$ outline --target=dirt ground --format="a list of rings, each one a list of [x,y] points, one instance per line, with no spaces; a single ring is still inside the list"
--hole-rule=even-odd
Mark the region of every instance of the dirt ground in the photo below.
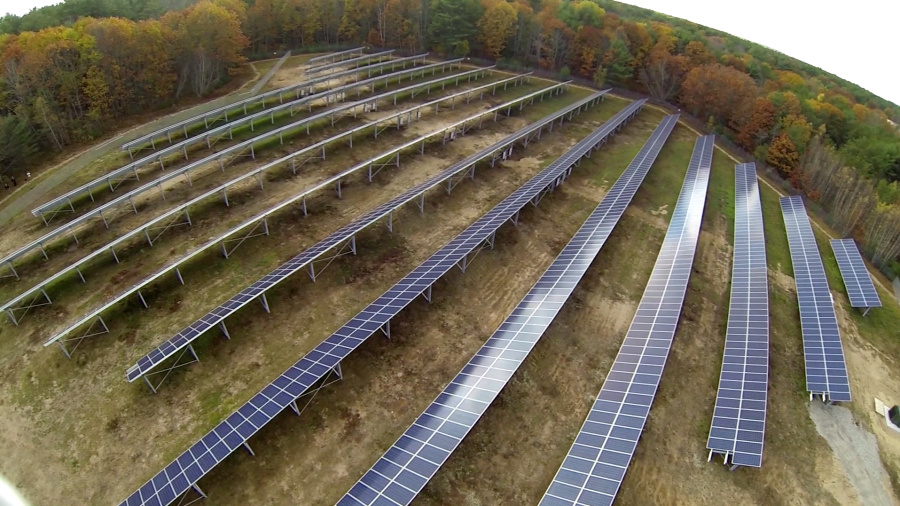
[[[438,189],[429,193],[424,215],[411,205],[395,216],[393,235],[376,225],[358,236],[358,256],[338,259],[313,283],[300,274],[270,292],[271,315],[251,304],[229,320],[232,341],[211,332],[194,343],[202,361],[175,373],[156,395],[124,380],[124,369],[143,353],[246,284],[365,211],[525,123],[514,117],[379,174],[372,185],[350,180],[341,202],[326,194],[312,201],[307,219],[295,208],[272,222],[273,235],[249,240],[227,261],[211,256],[185,272],[188,285],[164,284],[152,292],[148,311],[130,303],[112,317],[111,334],[83,344],[72,361],[38,343],[72,311],[139,279],[139,274],[180,251],[295,189],[291,178],[274,178],[265,189],[235,193],[236,205],[198,214],[196,230],[179,231],[157,249],[137,248],[119,270],[104,270],[88,295],[64,294],[62,303],[15,328],[0,324],[0,444],[13,449],[0,455],[0,470],[36,504],[66,501],[80,505],[118,502],[363,307],[625,103],[612,99],[515,154],[514,159],[459,185],[450,196]],[[861,479],[832,448],[834,440],[851,429],[846,422],[822,437],[811,417],[803,380],[803,359],[794,289],[776,194],[762,189],[770,270],[771,341],[769,402],[764,467],[729,472],[718,457],[710,464],[705,447],[721,364],[728,305],[734,195],[732,161],[717,150],[697,253],[679,328],[649,420],[616,502],[621,505],[718,504],[865,504],[871,496],[896,502],[900,442],[872,412],[872,397],[900,403],[900,381],[890,375],[900,359],[883,333],[898,310],[886,307],[863,320],[847,311],[841,285],[830,280],[836,297],[855,401],[848,407],[874,470],[872,439],[888,471]],[[604,195],[663,116],[648,108],[601,150],[580,165],[565,185],[522,213],[519,225],[502,227],[494,250],[481,252],[465,273],[454,271],[435,285],[433,303],[417,300],[392,322],[392,340],[374,336],[343,362],[343,380],[320,391],[300,417],[285,411],[250,441],[257,457],[237,451],[200,482],[214,504],[331,504],[340,497],[424,409],[512,309]],[[696,135],[679,125],[613,234],[559,316],[496,401],[415,502],[425,505],[536,504],[556,472],[610,367],[648,279],[681,185]],[[337,169],[331,158],[308,173],[312,180]],[[885,494],[859,491],[879,480]],[[429,120],[452,121],[459,109]],[[468,111],[488,105],[474,102]]]

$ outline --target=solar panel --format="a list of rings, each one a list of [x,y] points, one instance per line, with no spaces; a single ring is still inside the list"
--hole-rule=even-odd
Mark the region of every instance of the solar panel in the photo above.
[[[780,199],[789,245],[797,291],[803,341],[807,388],[811,398],[817,394],[827,401],[851,401],[849,382],[834,305],[816,241],[801,196],[789,196]]]
[[[341,506],[352,506],[382,504],[409,504],[447,459],[501,391],[552,322],[602,247],[633,197],[677,122],[678,114],[665,117],[622,175],[551,265],[507,318],[436,399],[337,504]]]
[[[307,197],[327,188],[332,188],[347,176],[369,168],[386,157],[394,157],[414,146],[421,150],[425,142],[440,138],[448,132],[462,129],[487,115],[492,115],[495,109],[487,109],[454,123],[442,125],[439,129],[428,132],[322,180],[317,183],[246,220],[220,235],[211,239],[192,251],[168,264],[90,312],[46,341],[43,346],[49,346],[56,342],[68,357],[69,353],[63,343],[72,342],[77,347],[82,337],[66,337],[76,329],[92,321],[91,325],[100,324],[101,333],[107,331],[101,314],[136,292],[140,295],[140,290],[173,270],[181,281],[179,268],[209,248],[223,244],[227,240],[234,240],[241,231],[251,235],[255,227],[264,226],[267,217],[298,203],[304,208]],[[479,152],[478,156],[466,158],[473,165],[465,166],[456,163],[450,170],[441,173],[442,181],[448,182],[461,172],[470,171],[475,162],[488,159],[492,165],[512,152],[514,144],[521,143],[526,147],[531,139],[540,137],[542,131],[546,128],[552,131],[556,121],[562,122],[567,118],[598,103],[609,90],[603,90],[580,100],[523,128],[505,140]],[[290,164],[294,158],[307,151],[307,147],[255,169],[247,174],[252,177],[274,167]],[[87,332],[88,336],[92,335],[90,326]],[[416,107],[425,107],[433,101]],[[493,83],[499,85],[504,79]],[[348,130],[338,136],[353,131]],[[421,194],[418,199],[421,205]],[[324,143],[331,142],[327,138]]]
[[[395,50],[389,50],[376,53],[362,55],[357,57],[319,65],[312,67],[308,67],[305,71],[306,75],[316,74],[339,67],[355,64],[354,68],[357,68],[373,59],[377,59],[381,62],[381,57],[389,57]]]
[[[596,132],[578,143],[563,157],[546,168],[514,192],[392,287],[306,355],[147,482],[122,503],[130,506],[148,504],[168,504],[194,486],[198,480],[233,451],[242,445],[266,423],[335,371],[339,374],[340,361],[385,324],[413,300],[427,291],[434,282],[489,239],[503,223],[511,219],[521,208],[547,188],[554,185],[582,156],[591,151],[596,143],[602,142],[618,130],[623,121],[637,113],[646,100],[632,103],[609,120]],[[486,149],[489,153],[520,137],[521,131]],[[555,113],[545,118],[554,121],[562,115]]]
[[[769,326],[766,253],[761,204],[754,162],[735,166],[735,227],[731,292],[723,362],[711,427],[707,444],[710,454],[719,453],[724,454],[726,465],[730,457],[733,466],[761,467],[765,428],[768,372],[768,348]]]
[[[881,307],[882,303],[863,259],[857,246],[853,239],[836,239],[831,241],[831,246],[834,252],[845,286],[852,307],[861,308]]]
[[[714,144],[714,136],[708,135],[697,140],[684,183],[656,263],[636,313],[609,373],[582,427],[561,466],[541,501],[541,506],[582,505],[599,506],[612,504],[633,455],[656,393],[678,321],[691,270],[703,213]]]
[[[328,62],[339,61],[335,58],[354,54],[363,52],[365,48],[363,47],[359,47],[357,48],[351,49],[338,52],[330,53],[320,56],[312,58],[306,61],[306,65],[312,65],[322,61],[331,60]]]
[[[444,172],[418,185],[385,203],[348,224],[305,251],[299,254],[253,284],[238,293],[166,341],[146,355],[126,371],[126,376],[129,381],[134,381],[142,377],[149,371],[187,346],[202,333],[213,328],[230,315],[294,273],[310,266],[312,262],[327,252],[346,243],[354,237],[356,233],[387,214],[463,168],[470,166],[493,151],[483,150],[477,158],[469,157],[451,167],[452,172]],[[604,139],[612,133],[614,127],[606,127],[613,124],[620,125],[640,107],[643,102],[635,102],[626,107],[605,124],[606,129]],[[540,92],[536,92],[516,99],[512,102],[521,101]],[[505,109],[507,105],[503,104],[491,109]],[[546,89],[558,88],[558,84]],[[595,93],[589,100],[599,96]]]

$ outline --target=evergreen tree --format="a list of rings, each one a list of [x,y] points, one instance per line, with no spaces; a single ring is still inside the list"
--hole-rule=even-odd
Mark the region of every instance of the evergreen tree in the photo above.
[[[430,39],[430,45],[440,52],[460,56],[467,54],[470,49],[470,40],[474,40],[477,35],[477,24],[482,14],[483,8],[479,0],[432,0],[430,8],[430,22],[428,28],[428,35]]]

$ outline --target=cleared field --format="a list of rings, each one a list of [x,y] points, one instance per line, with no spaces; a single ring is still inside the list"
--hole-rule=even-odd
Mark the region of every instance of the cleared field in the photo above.
[[[48,332],[100,297],[121,290],[166,261],[300,188],[414,136],[534,89],[525,87],[428,118],[377,142],[368,141],[329,158],[298,177],[268,177],[264,192],[249,188],[229,196],[233,206],[212,205],[192,215],[194,227],[165,235],[157,247],[140,246],[123,253],[123,263],[98,267],[88,288],[74,283],[59,296],[60,303],[28,317],[20,328],[0,323],[0,442],[7,450],[0,458],[0,470],[35,503],[109,504],[121,500],[293,362],[469,224],[623,106],[625,101],[611,97],[497,166],[459,185],[451,195],[430,192],[422,215],[414,205],[394,216],[394,234],[373,226],[357,237],[358,256],[339,258],[312,283],[301,275],[270,291],[271,315],[252,304],[230,319],[231,342],[211,332],[194,343],[201,361],[175,373],[157,396],[124,379],[124,369],[139,356],[229,295],[337,228],[457,160],[588,92],[576,89],[445,145],[379,174],[373,184],[351,181],[342,200],[324,195],[310,202],[308,218],[298,209],[270,223],[272,235],[249,240],[228,261],[211,256],[184,273],[186,287],[173,282],[148,295],[150,309],[126,306],[113,317],[110,334],[83,344],[71,361],[39,345]],[[663,116],[648,107],[608,144],[578,166],[564,185],[522,214],[518,226],[501,227],[494,250],[482,252],[464,273],[455,270],[435,284],[433,303],[418,299],[392,322],[392,340],[371,338],[342,363],[344,380],[320,391],[300,417],[285,411],[251,440],[256,457],[238,451],[199,483],[214,504],[330,504],[341,497],[426,406],[519,301],[593,209]],[[776,192],[761,183],[769,268],[771,318],[770,383],[766,443],[762,469],[731,472],[718,460],[707,464],[706,443],[720,370],[728,308],[734,197],[733,161],[716,150],[700,241],[681,319],[657,398],[616,504],[867,504],[809,416],[798,317],[790,260]],[[648,279],[686,171],[696,134],[678,125],[628,210],[562,312],[490,409],[417,499],[417,504],[536,504],[557,470],[606,375]],[[854,398],[849,406],[860,423],[874,432],[894,484],[893,501],[900,486],[900,441],[871,413],[871,397],[900,400],[900,381],[889,373],[900,365],[900,342],[895,338],[900,309],[884,292],[885,306],[863,318],[850,308],[826,237],[819,245],[837,304]],[[215,172],[192,189],[180,188],[175,203],[216,184]],[[58,258],[33,268],[42,276],[77,252],[59,252]],[[133,226],[132,215],[113,224]]]

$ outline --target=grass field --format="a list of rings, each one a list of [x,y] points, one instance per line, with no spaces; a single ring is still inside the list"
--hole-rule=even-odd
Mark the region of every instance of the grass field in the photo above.
[[[310,201],[308,218],[295,208],[270,221],[272,235],[251,239],[226,261],[212,251],[184,271],[185,287],[171,279],[147,292],[149,310],[132,301],[109,315],[110,334],[83,343],[71,360],[40,346],[50,331],[220,231],[328,175],[419,134],[535,89],[536,83],[424,119],[410,129],[359,142],[296,177],[271,177],[263,193],[249,186],[234,193],[231,208],[213,204],[192,213],[195,227],[169,232],[155,248],[138,245],[122,253],[123,263],[98,265],[86,286],[73,282],[55,288],[54,305],[29,315],[20,328],[0,323],[0,444],[9,449],[0,458],[0,470],[35,503],[105,504],[120,501],[241,404],[422,261],[627,103],[613,97],[557,128],[495,168],[479,168],[476,179],[463,182],[449,195],[439,189],[428,193],[424,214],[412,205],[395,214],[393,234],[375,225],[357,236],[358,255],[338,259],[312,283],[301,272],[268,293],[272,314],[253,303],[229,318],[230,342],[211,331],[193,343],[201,362],[175,372],[156,396],[124,379],[124,369],[157,344],[245,286],[346,223],[460,159],[588,93],[576,88],[443,146],[433,146],[378,175],[374,184],[349,179],[342,200],[324,194]],[[763,468],[729,472],[718,457],[708,464],[705,446],[715,398],[726,331],[734,223],[734,160],[716,150],[699,242],[681,320],[654,405],[616,504],[875,504],[900,497],[900,445],[871,412],[872,397],[900,402],[900,381],[891,375],[900,358],[895,329],[900,309],[888,293],[881,293],[886,305],[864,318],[849,307],[827,238],[817,229],[819,244],[838,311],[855,400],[849,406],[858,424],[873,433],[889,477],[858,476],[820,434],[809,413],[799,321],[790,257],[776,191],[761,183],[769,275],[771,345],[767,433]],[[392,322],[392,340],[373,336],[342,363],[343,380],[317,393],[301,417],[284,412],[250,440],[257,457],[236,451],[199,483],[214,504],[333,504],[398,437],[490,335],[543,272],[626,167],[664,115],[649,106],[605,146],[581,163],[564,185],[522,212],[518,226],[501,227],[494,250],[482,252],[464,273],[455,270],[434,284],[434,302],[415,301]],[[673,132],[632,203],[565,307],[497,400],[415,501],[423,505],[537,504],[562,461],[610,367],[647,282],[672,214],[697,135],[681,124]],[[72,249],[31,266],[28,279],[38,279],[83,253]],[[151,209],[158,213],[219,181],[215,170],[194,189],[181,188]],[[86,243],[93,248],[127,228],[100,231]],[[22,287],[3,285],[0,294],[7,296]]]

